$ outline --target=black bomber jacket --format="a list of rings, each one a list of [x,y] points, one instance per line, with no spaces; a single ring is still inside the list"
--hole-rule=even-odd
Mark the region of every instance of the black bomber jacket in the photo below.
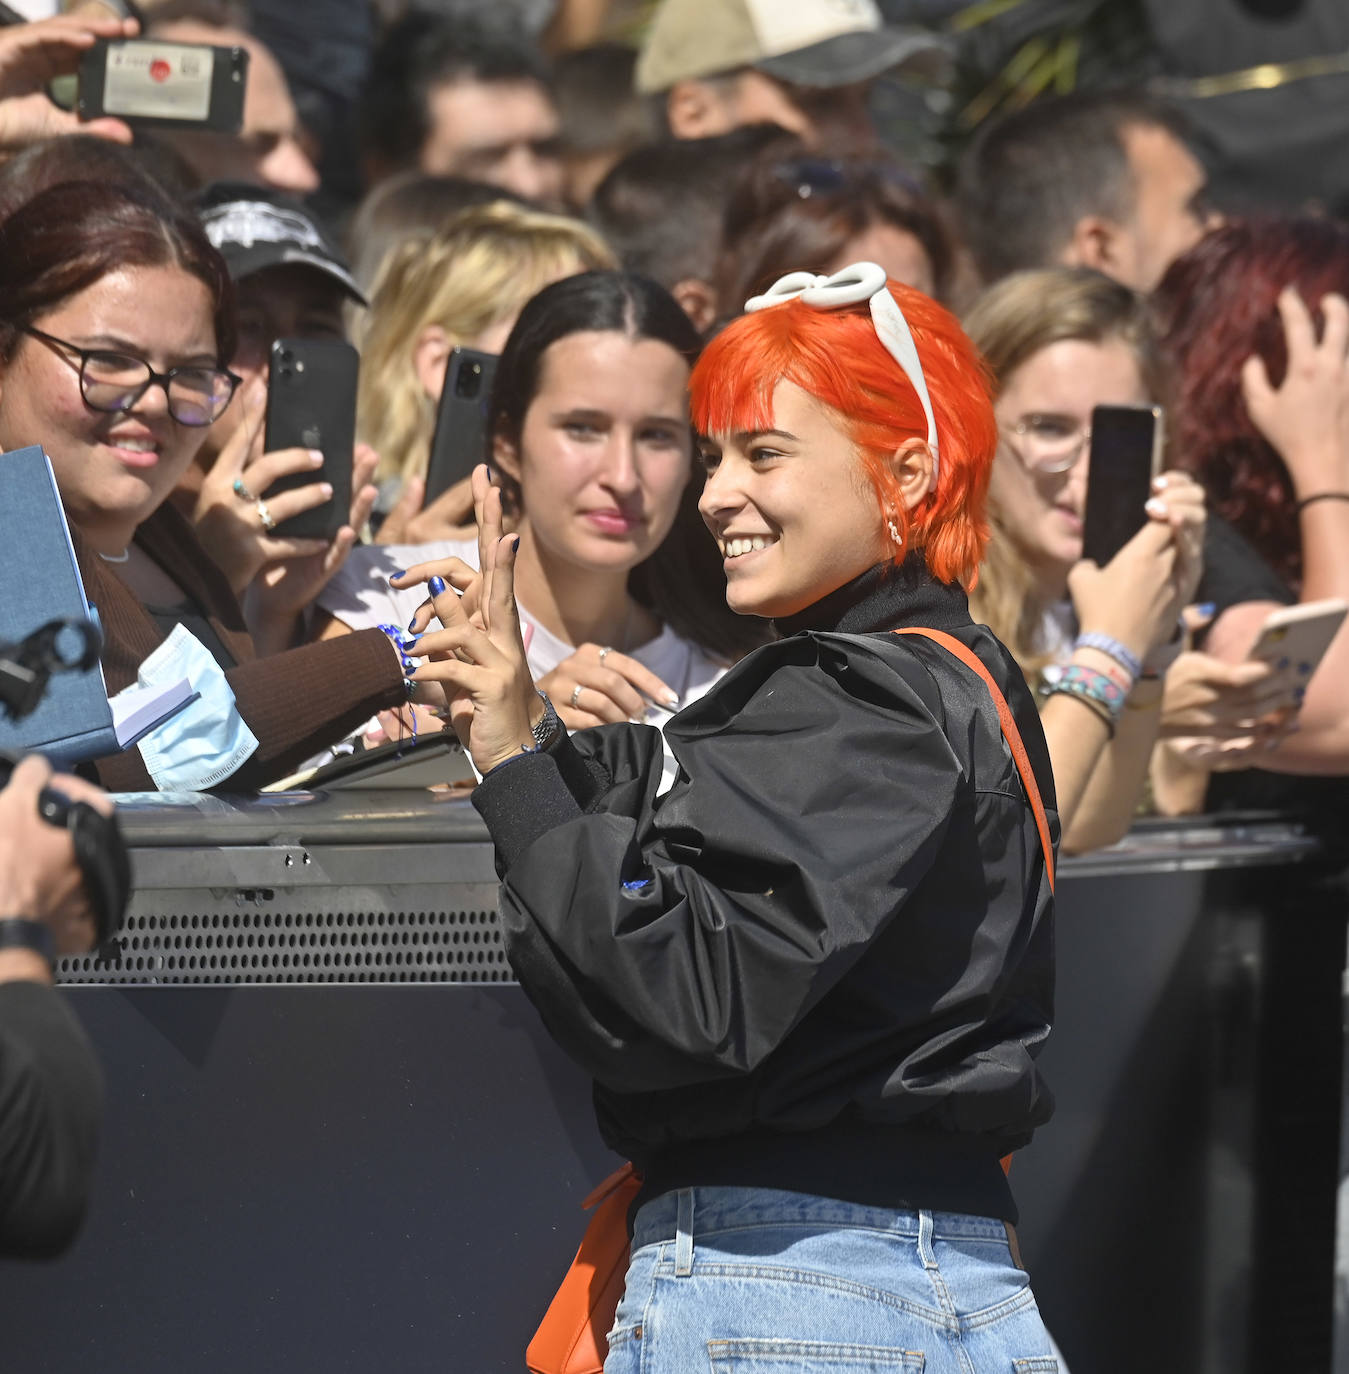
[[[985,684],[936,643],[887,631],[913,624],[948,631],[980,655],[1012,706],[1058,839],[1051,768],[1034,701],[1016,664],[987,628],[971,622],[963,590],[934,582],[915,555],[897,569],[877,567],[779,627],[783,638],[752,653],[666,726],[665,740],[680,768],[673,786],[661,796],[662,737],[648,725],[589,729],[493,771],[473,793],[498,848],[503,929],[514,971],[557,1041],[595,1078],[598,1119],[607,1143],[645,1170],[647,1196],[675,1187],[719,1184],[781,1188],[885,1207],[920,1207],[1016,1219],[999,1158],[1024,1145],[1053,1109],[1034,1060],[1051,1024],[1053,981],[1052,900],[1036,826]]]

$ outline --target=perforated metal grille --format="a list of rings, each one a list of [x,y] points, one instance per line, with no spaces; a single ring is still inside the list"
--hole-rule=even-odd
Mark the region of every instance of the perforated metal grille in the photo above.
[[[64,983],[187,984],[386,982],[502,983],[512,981],[495,910],[267,910],[131,913],[120,936],[121,960],[107,963],[97,955],[68,958],[58,963],[57,978]]]

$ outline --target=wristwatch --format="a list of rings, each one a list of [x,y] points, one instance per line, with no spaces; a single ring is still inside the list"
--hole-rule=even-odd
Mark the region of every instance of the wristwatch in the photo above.
[[[544,712],[538,721],[530,727],[536,749],[542,750],[554,742],[559,733],[565,733],[565,727],[556,712],[548,696],[542,692],[538,693],[544,704]]]
[[[55,948],[52,932],[45,923],[18,917],[0,917],[0,949],[23,948],[31,950],[42,956],[51,965],[55,958]]]

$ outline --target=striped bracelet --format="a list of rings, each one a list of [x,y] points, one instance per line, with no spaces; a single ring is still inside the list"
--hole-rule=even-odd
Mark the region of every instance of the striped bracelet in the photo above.
[[[1107,675],[1081,665],[1071,663],[1063,666],[1051,665],[1044,670],[1045,687],[1042,692],[1046,697],[1056,694],[1064,694],[1078,698],[1099,714],[1113,735],[1115,726],[1124,708],[1129,693]]]
[[[1079,634],[1074,643],[1074,649],[1090,648],[1106,655],[1127,671],[1132,679],[1136,681],[1143,674],[1143,665],[1140,659],[1125,645],[1117,639],[1105,633],[1090,631]]]

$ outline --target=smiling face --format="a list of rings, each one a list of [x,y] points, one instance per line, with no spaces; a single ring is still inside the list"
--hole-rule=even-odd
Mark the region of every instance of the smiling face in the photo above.
[[[523,511],[522,532],[542,558],[590,571],[629,569],[650,555],[669,532],[691,470],[691,438],[687,415],[688,364],[671,346],[653,339],[633,339],[615,331],[583,331],[558,339],[543,352],[537,391],[527,408],[518,445],[498,436],[495,459],[520,485]]]
[[[771,430],[707,437],[700,445],[708,475],[698,508],[723,553],[728,605],[738,613],[772,618],[795,614],[892,555],[873,491],[841,416],[792,382],[781,381],[773,393]]]
[[[40,443],[49,454],[68,518],[104,553],[124,549],[135,529],[168,496],[204,438],[206,428],[184,426],[169,416],[164,388],[152,384],[128,413],[104,413],[88,408],[81,395],[78,356],[22,335],[12,357],[0,368],[0,450]],[[37,329],[84,348],[113,350],[143,358],[158,372],[187,364],[217,366],[211,295],[201,279],[177,267],[129,267],[111,273],[32,322]]]
[[[1089,464],[1086,443],[1079,459],[1068,471],[1052,474],[1037,471],[1032,460],[1037,435],[1061,442],[1064,436],[1089,430],[1093,408],[1098,405],[1145,405],[1150,403],[1133,348],[1118,338],[1099,343],[1065,339],[1046,346],[1010,374],[994,408],[1002,435],[991,478],[990,499],[1007,531],[1049,595],[1059,595],[1064,575],[1082,555],[1082,521],[1085,505]]]

